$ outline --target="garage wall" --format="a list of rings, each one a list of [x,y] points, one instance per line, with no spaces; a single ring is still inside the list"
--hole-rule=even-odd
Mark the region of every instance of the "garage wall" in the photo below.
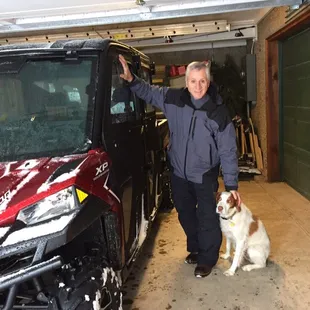
[[[242,62],[242,57],[246,55],[247,47],[245,46],[239,46],[241,47],[219,48],[209,49],[205,49],[186,51],[172,52],[148,54],[155,63],[155,64],[162,65],[183,64],[187,64],[193,61],[200,61],[212,59],[212,55],[214,55],[214,61],[221,64],[226,60],[226,55],[230,54],[236,63],[236,65],[240,67]],[[193,45],[193,50],[195,47]]]
[[[287,7],[281,7],[272,9],[269,13],[258,25],[258,39],[255,50],[257,57],[257,103],[252,112],[253,122],[257,128],[262,150],[263,154],[264,168],[263,174],[265,179],[267,176],[267,132],[266,111],[266,107],[268,103],[266,101],[266,91],[267,93],[266,84],[266,45],[265,41],[267,37],[268,37],[281,28],[285,23],[285,19]]]

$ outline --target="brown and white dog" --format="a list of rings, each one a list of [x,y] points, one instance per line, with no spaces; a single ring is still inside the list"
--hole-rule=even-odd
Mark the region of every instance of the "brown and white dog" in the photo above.
[[[236,270],[241,264],[245,257],[250,263],[241,267],[245,271],[250,271],[254,269],[264,268],[270,252],[270,240],[263,224],[261,220],[254,216],[243,202],[239,207],[231,192],[222,192],[216,194],[217,207],[216,211],[220,216],[220,221],[221,229],[226,238],[226,253],[220,257],[227,260],[230,257],[231,245],[235,248],[235,252],[232,264],[228,270],[223,273],[227,276],[233,276]]]

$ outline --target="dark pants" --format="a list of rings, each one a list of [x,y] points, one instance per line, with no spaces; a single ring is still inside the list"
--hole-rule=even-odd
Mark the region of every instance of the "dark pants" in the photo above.
[[[217,173],[204,177],[203,184],[194,183],[178,177],[172,173],[171,177],[172,193],[175,206],[178,213],[179,220],[187,237],[187,252],[198,252],[198,264],[205,264],[213,267],[217,262],[219,255],[219,251],[222,241],[222,235],[219,222],[219,217],[216,211],[215,195],[214,194],[218,189]]]

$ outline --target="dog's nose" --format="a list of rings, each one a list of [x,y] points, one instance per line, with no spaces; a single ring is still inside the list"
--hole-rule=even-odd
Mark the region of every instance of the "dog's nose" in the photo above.
[[[218,206],[218,210],[220,213],[223,209],[223,207],[222,206]]]

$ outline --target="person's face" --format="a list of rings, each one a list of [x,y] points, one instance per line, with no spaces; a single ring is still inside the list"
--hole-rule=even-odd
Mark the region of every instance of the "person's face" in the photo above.
[[[202,69],[200,70],[193,70],[189,72],[186,83],[187,86],[189,91],[194,98],[195,99],[201,99],[206,93],[210,84],[210,82],[207,78],[206,70]]]

